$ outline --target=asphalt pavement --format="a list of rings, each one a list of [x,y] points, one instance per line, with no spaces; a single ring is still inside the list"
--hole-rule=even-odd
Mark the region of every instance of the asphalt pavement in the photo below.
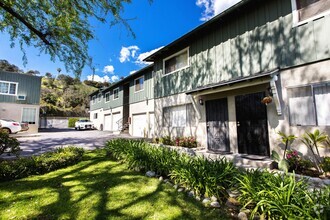
[[[111,132],[94,130],[87,130],[77,131],[73,129],[47,129],[35,134],[21,133],[15,134],[10,136],[17,138],[20,143],[20,148],[22,149],[21,156],[28,156],[41,154],[45,152],[53,150],[60,147],[73,146],[81,147],[87,150],[97,149],[104,147],[107,141],[116,138],[133,138],[127,134],[114,135]],[[6,154],[1,157],[8,157]]]

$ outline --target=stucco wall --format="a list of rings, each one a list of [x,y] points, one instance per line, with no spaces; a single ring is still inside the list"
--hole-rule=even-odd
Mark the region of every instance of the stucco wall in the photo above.
[[[138,103],[130,104],[130,108],[129,112],[130,112],[129,116],[131,119],[131,123],[129,127],[129,134],[132,135],[133,135],[133,128],[132,123],[133,115],[139,114],[146,113],[147,117],[147,120],[145,124],[145,127],[148,132],[148,134],[151,134],[155,131],[150,131],[150,124],[155,122],[152,122],[148,121],[149,117],[149,114],[154,112],[155,104],[155,103],[154,99],[151,99],[151,100],[139,102]],[[149,137],[151,136],[149,135],[148,135]]]
[[[120,114],[120,118],[122,118],[123,107],[121,106],[116,108],[104,110],[103,108],[92,111],[90,111],[90,119],[94,124],[95,127],[99,130],[101,130],[101,127],[104,127],[104,116],[110,114],[115,114],[119,113]],[[94,119],[94,113],[98,113],[98,115],[97,119]]]
[[[294,140],[292,147],[306,155],[310,155],[310,153],[304,144],[299,140],[306,131],[310,132],[318,129],[325,132],[330,135],[330,126],[293,126],[289,124],[289,112],[288,103],[287,88],[292,87],[317,83],[321,82],[330,81],[330,60],[325,61],[281,71],[280,77],[281,87],[281,93],[280,95],[282,107],[282,111],[283,115],[279,117],[276,113],[275,108],[271,105],[268,113],[268,117],[271,129],[269,129],[270,135],[270,141],[274,149],[282,151],[284,146],[279,144],[279,137],[276,133],[277,131],[281,131],[287,134],[293,134],[299,138],[295,141]],[[330,156],[330,149],[320,148],[320,153]],[[329,108],[330,111],[330,105]]]
[[[39,105],[18,104],[13,103],[1,103],[0,106],[0,118],[5,119],[11,119],[20,122],[22,121],[22,114],[23,108],[36,108],[36,113],[35,124],[29,124],[29,129],[28,131],[24,131],[24,133],[36,133],[38,132],[39,122]]]

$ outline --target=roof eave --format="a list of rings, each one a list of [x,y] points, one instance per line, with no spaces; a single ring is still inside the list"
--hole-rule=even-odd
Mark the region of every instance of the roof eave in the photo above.
[[[227,9],[221,13],[215,16],[211,19],[195,28],[184,35],[165,46],[161,49],[147,57],[142,61],[153,62],[154,62],[156,56],[160,55],[161,53],[165,51],[191,36],[202,29],[205,28],[210,25],[217,21],[221,20],[222,17],[226,16],[242,6],[243,5],[252,0],[241,0],[241,1],[237,3],[231,7]]]

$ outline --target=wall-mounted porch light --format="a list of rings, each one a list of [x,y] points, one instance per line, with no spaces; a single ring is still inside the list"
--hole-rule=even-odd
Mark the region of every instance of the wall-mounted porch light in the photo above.
[[[204,101],[202,97],[199,97],[199,104],[202,105],[204,104]]]

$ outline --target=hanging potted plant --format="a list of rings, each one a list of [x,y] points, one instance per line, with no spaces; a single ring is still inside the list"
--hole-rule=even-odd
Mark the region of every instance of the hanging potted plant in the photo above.
[[[271,96],[267,96],[265,97],[260,101],[264,104],[266,104],[266,105],[271,103],[272,101],[272,97]]]

